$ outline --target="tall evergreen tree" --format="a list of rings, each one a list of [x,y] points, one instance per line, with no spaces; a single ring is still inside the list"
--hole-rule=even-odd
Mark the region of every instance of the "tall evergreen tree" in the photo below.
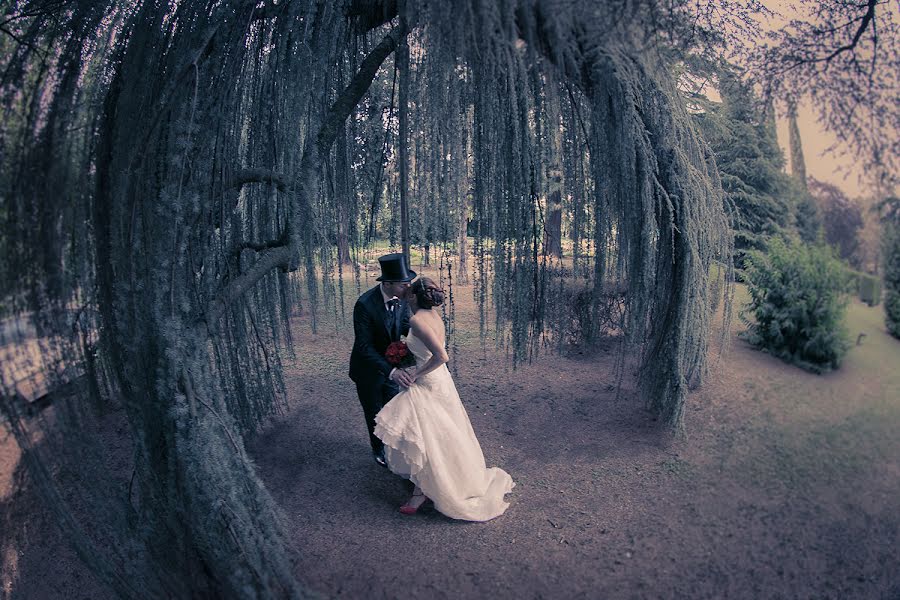
[[[797,118],[796,102],[790,101],[787,112],[791,173],[795,202],[795,217],[796,227],[801,239],[808,243],[814,243],[818,241],[821,233],[821,217],[814,201],[808,190],[806,168]]]
[[[764,110],[749,84],[742,81],[742,73],[731,65],[724,64],[715,70],[719,82],[718,89],[722,103],[703,101],[703,110],[694,116],[715,155],[728,205],[732,212],[732,224],[734,235],[735,265],[742,269],[747,251],[763,249],[771,236],[783,231],[790,218],[790,182],[784,171],[784,158],[771,123],[771,112]]]

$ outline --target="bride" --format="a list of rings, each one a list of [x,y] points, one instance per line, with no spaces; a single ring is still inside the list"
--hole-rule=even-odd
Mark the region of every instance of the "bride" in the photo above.
[[[451,518],[475,521],[485,521],[501,515],[509,505],[503,498],[514,486],[512,478],[501,468],[486,468],[484,456],[446,365],[449,358],[444,347],[446,336],[442,317],[431,308],[443,304],[444,294],[428,277],[421,277],[410,287],[408,302],[413,315],[410,320],[410,333],[406,340],[408,348],[416,358],[416,366],[412,384],[390,400],[376,416],[375,435],[383,441],[388,465],[393,472],[412,481],[415,485],[412,497],[399,510],[404,514],[414,514],[425,501],[430,499],[438,511]]]

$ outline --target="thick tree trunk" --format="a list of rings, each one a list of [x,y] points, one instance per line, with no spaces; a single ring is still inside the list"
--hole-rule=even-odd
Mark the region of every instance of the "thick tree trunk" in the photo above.
[[[467,237],[468,219],[468,194],[463,194],[460,203],[460,207],[458,221],[458,236],[457,247],[458,253],[457,276],[457,284],[462,285],[468,285],[469,281],[468,264],[468,241]]]
[[[336,187],[335,202],[337,234],[336,244],[338,261],[340,265],[350,264],[350,221],[355,218],[353,211],[352,191],[353,187],[347,179],[351,174],[348,162],[348,148],[346,127],[341,126],[335,144],[335,151],[336,155],[335,168],[338,175],[338,179]]]
[[[129,391],[144,400],[126,403],[126,411],[138,437],[135,469],[138,510],[143,538],[158,570],[152,574],[171,597],[297,598],[305,595],[295,582],[278,508],[257,476],[232,418],[208,371],[207,332],[184,327],[185,336],[174,351],[172,336],[163,331],[143,331],[141,339],[146,350],[127,357],[129,364],[156,365],[147,379]]]
[[[143,588],[165,590],[165,596],[176,598],[296,598],[305,595],[294,578],[283,520],[245,451],[240,429],[211,370],[210,346],[226,320],[242,313],[233,309],[268,273],[296,268],[302,260],[309,267],[314,236],[309,198],[316,197],[323,161],[356,104],[368,88],[380,65],[407,32],[396,27],[372,50],[346,88],[312,126],[295,180],[259,169],[237,169],[230,185],[239,188],[248,183],[272,185],[290,199],[285,231],[279,240],[239,244],[246,260],[234,262],[237,269],[223,277],[215,294],[204,307],[195,294],[196,279],[184,248],[192,233],[192,212],[200,208],[182,199],[202,192],[194,187],[191,149],[215,147],[215,127],[199,122],[208,106],[196,92],[204,72],[200,63],[186,70],[196,83],[172,89],[157,104],[190,116],[189,121],[161,117],[138,143],[123,133],[145,116],[134,113],[140,91],[113,86],[108,94],[100,155],[108,158],[97,178],[98,246],[95,260],[101,276],[97,279],[106,355],[115,367],[134,444],[133,528],[148,555],[149,571],[141,574]],[[126,54],[122,73],[151,72],[153,62],[136,43]],[[174,144],[173,140],[191,140],[191,146]],[[218,227],[225,228],[230,215],[218,221]],[[233,47],[227,38],[218,41],[222,47]]]
[[[548,195],[545,216],[543,245],[545,254],[560,258],[562,257],[562,207],[561,192],[557,183],[556,188]]]

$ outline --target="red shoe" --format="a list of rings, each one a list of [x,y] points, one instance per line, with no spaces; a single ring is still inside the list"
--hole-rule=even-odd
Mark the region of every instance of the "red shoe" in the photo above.
[[[416,514],[418,510],[428,499],[424,494],[414,494],[407,502],[399,508],[400,513],[406,515],[412,515]]]

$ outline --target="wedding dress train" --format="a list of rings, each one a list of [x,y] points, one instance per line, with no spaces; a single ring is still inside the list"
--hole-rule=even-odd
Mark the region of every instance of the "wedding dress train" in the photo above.
[[[450,518],[474,521],[485,521],[501,515],[509,505],[503,498],[515,485],[510,475],[500,468],[486,468],[484,456],[446,365],[442,366],[416,380],[414,384],[391,399],[377,415],[374,433],[384,442],[388,466],[394,473],[410,479],[433,501],[436,509]],[[422,341],[410,333],[405,342],[420,366],[430,358],[431,353]]]

